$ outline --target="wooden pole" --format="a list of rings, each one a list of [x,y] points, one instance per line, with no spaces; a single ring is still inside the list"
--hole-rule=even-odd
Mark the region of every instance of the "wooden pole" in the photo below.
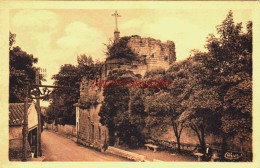
[[[23,130],[23,139],[22,143],[23,141],[22,148],[22,161],[26,161],[27,160],[26,155],[26,145],[28,141],[28,87],[29,87],[27,83],[26,82],[25,90],[25,94],[26,98],[25,96],[24,109],[24,115]]]
[[[40,101],[39,99],[40,95],[38,95],[38,99],[36,100],[37,106],[38,122],[37,138],[37,154],[38,156],[42,156],[41,143],[41,112]],[[40,70],[39,68],[36,72],[36,85],[39,85],[40,83]]]

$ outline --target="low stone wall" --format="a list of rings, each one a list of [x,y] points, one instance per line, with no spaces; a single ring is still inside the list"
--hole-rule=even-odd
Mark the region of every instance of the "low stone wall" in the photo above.
[[[167,150],[172,150],[177,149],[178,146],[176,142],[172,142],[164,140],[153,140],[151,139],[146,142],[149,143],[156,145],[160,147],[160,149]],[[180,146],[182,150],[193,151],[196,147],[196,145],[187,143],[181,143],[181,145]]]
[[[46,128],[45,126],[46,129],[56,131],[60,133],[69,135],[76,136],[76,126],[72,125],[56,125],[52,123],[53,124],[46,124]]]
[[[46,123],[45,126],[46,129],[51,130],[55,130],[56,126],[53,124],[55,123],[49,124]]]
[[[109,153],[122,157],[127,158],[127,159],[139,162],[144,162],[145,160],[145,156],[131,152],[120,149],[113,147],[109,146],[107,150],[105,151],[108,153]]]
[[[76,136],[76,127],[73,125],[58,125],[58,132],[74,136]]]

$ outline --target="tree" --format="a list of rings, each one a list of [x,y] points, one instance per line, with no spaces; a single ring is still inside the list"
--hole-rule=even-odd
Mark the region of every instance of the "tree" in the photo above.
[[[13,33],[9,32],[9,50],[11,50],[15,42],[16,34],[11,34]]]
[[[118,43],[112,43],[105,45],[107,46],[107,50],[105,54],[107,55],[107,60],[117,59],[117,60],[122,62],[123,63],[132,63],[132,61],[137,60],[137,56],[128,45],[128,44],[130,37],[126,36],[121,38],[120,39]]]
[[[129,88],[124,87],[124,81],[134,80],[136,77],[133,73],[132,71],[123,69],[115,69],[111,71],[110,71],[108,76],[107,79],[107,83],[103,93],[104,99],[104,100],[103,104],[99,113],[100,118],[100,122],[108,127],[109,131],[109,145],[114,145],[115,141],[115,132],[126,144],[130,145],[129,137],[131,137],[135,132],[136,127],[132,124],[131,123],[129,119],[130,115],[129,110],[130,95],[130,91]],[[122,83],[118,83],[114,82],[111,85],[108,83],[113,81],[122,81]]]
[[[240,59],[239,64],[235,55],[245,53],[245,46],[250,50],[250,45],[246,44],[246,42],[250,41],[250,37],[246,37],[241,34],[241,23],[235,25],[232,16],[232,12],[229,12],[227,17],[220,26],[217,26],[219,36],[218,38],[211,34],[206,45],[208,52],[204,53],[203,52],[195,51],[194,56],[189,58],[191,62],[188,66],[188,71],[182,70],[182,77],[185,71],[186,73],[186,82],[183,86],[187,86],[180,91],[185,93],[186,99],[178,99],[183,101],[178,104],[183,104],[183,112],[178,120],[186,120],[186,124],[192,128],[198,137],[203,150],[205,149],[205,134],[211,132],[217,134],[221,134],[221,125],[223,125],[221,118],[225,113],[221,109],[227,102],[223,101],[227,92],[230,87],[230,83],[224,82],[224,79],[227,79],[235,74],[239,73],[245,69],[244,63],[248,63],[248,68],[250,71],[250,60]],[[175,92],[178,93],[178,89],[174,88],[171,93],[176,96]],[[172,77],[177,76],[178,73],[173,73],[169,76]],[[178,87],[178,83],[173,83],[174,86]],[[183,80],[173,80],[179,82],[183,82]],[[176,69],[174,66],[170,69]],[[243,67],[242,69],[237,67]]]
[[[178,146],[178,150],[180,153],[180,138],[183,128],[183,123],[185,122],[179,122],[177,121],[178,113],[175,106],[176,100],[169,92],[161,91],[151,96],[147,97],[146,101],[146,109],[144,109],[148,112],[147,123],[149,127],[153,127],[160,126],[160,133],[167,129],[167,126],[170,125],[172,126],[174,134],[176,138]]]
[[[144,92],[143,96],[145,108],[145,113],[147,113],[147,116],[145,120],[146,122],[146,126],[148,130],[148,138],[152,138],[152,130],[155,130],[157,135],[158,136],[167,130],[169,125],[172,125],[175,134],[179,145],[180,147],[180,136],[182,129],[177,129],[178,125],[175,121],[177,114],[175,110],[175,103],[176,99],[169,93],[167,88],[162,87],[158,87],[158,85],[155,87],[146,87],[145,83],[144,85]],[[144,76],[144,80],[143,78],[144,83],[151,81],[155,81],[157,82],[162,81],[166,81],[167,78],[165,70],[161,69],[157,69],[157,70],[148,71]]]
[[[250,141],[251,139],[252,127],[252,81],[245,79],[245,80],[232,87],[228,90],[224,99],[225,99],[224,112],[225,110],[226,114],[222,116],[222,126],[223,132],[229,135],[234,137],[235,136],[240,139],[241,151],[242,154],[243,150],[243,145],[245,141]]]
[[[80,97],[80,85],[83,77],[89,80],[94,80],[100,76],[100,71],[99,71],[102,67],[102,62],[95,64],[91,57],[84,54],[80,54],[82,55],[77,56],[78,65],[76,66],[69,64],[62,65],[58,74],[53,75],[52,79],[54,79],[54,85],[68,87],[66,88],[55,88],[51,97],[52,101],[48,109],[48,118],[57,120],[60,119],[62,124],[75,124],[75,108],[73,105],[79,101]]]
[[[25,97],[24,89],[25,85],[25,78],[28,78],[30,84],[34,84],[35,82],[35,72],[37,68],[34,65],[38,62],[38,58],[33,57],[33,55],[28,53],[24,51],[18,46],[14,47],[15,39],[16,35],[10,32],[9,41],[9,93],[9,102],[12,103],[16,103],[23,102]]]
[[[94,80],[95,76],[94,65],[95,67],[94,61],[93,61],[91,56],[87,56],[86,54],[82,54],[78,56],[77,57],[78,66],[77,67],[79,75],[82,79],[83,76],[87,78],[87,79],[91,79]]]
[[[197,52],[194,57],[198,62],[202,63],[203,67],[206,71],[208,75],[202,79],[200,83],[204,85],[204,88],[210,88],[213,93],[217,93],[218,96],[214,96],[214,99],[220,103],[220,106],[214,110],[217,115],[221,125],[219,129],[223,139],[223,143],[222,150],[226,151],[226,140],[230,137],[240,137],[242,142],[249,137],[252,131],[252,22],[248,22],[246,34],[242,32],[242,23],[235,24],[233,20],[233,14],[231,10],[222,24],[216,27],[217,29],[218,37],[211,34],[208,38],[207,43],[205,46],[209,51],[206,53]]]
[[[75,107],[72,105],[75,104],[78,100],[80,95],[79,91],[80,87],[81,77],[79,73],[78,74],[79,70],[77,67],[70,64],[66,64],[62,66],[61,67],[59,73],[55,75],[53,75],[52,79],[54,79],[54,85],[58,86],[62,86],[69,87],[65,89],[63,88],[55,88],[51,97],[52,98],[52,102],[50,105],[50,109],[52,109],[55,114],[55,119],[57,120],[58,118],[62,119],[63,117],[63,124],[75,124]]]
[[[178,146],[178,150],[180,153],[180,140],[182,131],[185,125],[186,120],[185,118],[180,120],[179,118],[183,111],[185,111],[185,107],[183,104],[189,97],[193,88],[193,85],[191,84],[190,71],[192,60],[193,59],[189,58],[183,61],[174,63],[165,74],[166,79],[170,80],[171,82],[168,88],[167,87],[167,92],[169,93],[172,98],[167,100],[172,102],[171,103],[171,110],[168,116],[171,120],[171,124],[173,128],[174,134],[176,138]]]
[[[175,45],[172,41],[168,41],[169,47],[169,52],[170,50],[169,57],[169,63],[171,64],[175,62],[176,60],[176,58]]]
[[[132,88],[131,87],[130,92],[129,111],[130,115],[129,119],[132,126],[133,124],[135,128],[135,133],[134,131],[132,135],[135,137],[136,141],[137,142],[131,142],[132,147],[143,145],[145,137],[144,135],[144,131],[146,126],[146,122],[147,114],[145,111],[144,99],[143,94],[144,94],[144,90],[141,88],[135,87],[137,88]]]

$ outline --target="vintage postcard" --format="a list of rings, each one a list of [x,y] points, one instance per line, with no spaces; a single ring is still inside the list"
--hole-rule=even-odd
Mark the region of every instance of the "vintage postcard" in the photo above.
[[[259,129],[257,96],[259,53],[259,2],[253,1],[214,2],[192,1],[65,1],[2,1],[0,6],[1,44],[1,80],[1,102],[2,108],[1,139],[1,166],[6,167],[27,167],[33,162],[33,167],[40,164],[46,167],[55,165],[64,167],[106,166],[123,166],[199,167],[203,166],[216,167],[226,165],[233,167],[259,167]]]

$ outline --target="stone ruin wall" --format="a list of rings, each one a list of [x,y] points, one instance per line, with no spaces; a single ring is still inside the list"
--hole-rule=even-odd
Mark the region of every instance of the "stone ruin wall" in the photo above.
[[[100,150],[102,150],[103,147],[107,142],[109,138],[108,135],[108,128],[100,124],[99,122],[100,116],[99,118],[98,114],[100,110],[101,104],[100,104],[96,106],[92,106],[88,109],[79,108],[79,123],[78,142],[79,142],[87,146],[90,146]]]
[[[113,64],[105,65],[108,67],[103,67],[102,71],[103,77],[98,80],[104,79],[106,73],[110,70],[114,68],[130,68],[134,73],[144,75],[147,70],[162,68],[166,70],[169,68],[170,64],[176,61],[175,45],[172,41],[168,41],[163,44],[160,40],[156,40],[152,38],[142,38],[139,36],[132,36],[130,39],[128,44],[137,55],[141,57],[145,56],[146,64],[138,62],[134,68],[129,65]],[[101,90],[96,87],[93,90],[92,86],[95,81],[89,81],[83,78],[81,83],[80,90],[80,102],[86,102],[98,95],[100,103],[96,106],[92,106],[88,109],[80,108],[79,106],[79,141],[84,144],[88,146],[93,146],[100,149],[103,144],[108,140],[108,129],[99,122],[100,117],[98,116],[103,98],[103,93],[101,88]]]
[[[109,139],[108,134],[108,129],[99,122],[100,118],[98,114],[102,105],[101,103],[103,98],[103,94],[102,90],[98,89],[98,87],[93,88],[94,81],[89,81],[85,79],[87,78],[83,78],[81,83],[80,90],[80,103],[85,103],[91,100],[92,99],[96,99],[98,96],[98,104],[96,105],[91,105],[90,107],[86,108],[79,107],[79,122],[78,138],[78,142],[87,146],[90,146],[100,150],[102,150],[102,149],[104,145],[108,140]]]
[[[145,59],[147,64],[147,70],[157,69],[158,68],[162,68],[167,70],[169,68],[170,64],[176,61],[175,45],[174,42],[170,41],[163,43],[159,40],[154,39],[149,37],[147,38],[143,38],[140,36],[135,35],[131,37],[128,43],[128,46],[140,57],[141,57]]]
[[[128,44],[138,56],[146,56],[147,61],[147,65],[141,64],[139,63],[134,69],[129,65],[110,64],[108,69],[121,68],[130,68],[134,73],[139,74],[143,76],[146,71],[156,68],[161,68],[168,69],[171,63],[175,62],[176,60],[175,46],[172,41],[168,41],[163,44],[160,40],[156,40],[151,38],[142,38],[139,36],[132,36],[130,39]],[[94,146],[100,149],[103,144],[109,139],[108,135],[108,131],[107,127],[101,125],[99,122],[100,117],[98,115],[100,108],[102,104],[99,104],[98,106],[87,109],[80,109],[79,114],[80,112],[79,127],[80,141],[87,144],[89,146]],[[103,96],[102,91],[100,91],[96,88],[92,90],[93,81],[88,81],[85,79],[83,79],[81,84],[80,93],[80,99],[84,101],[88,101],[91,96],[98,93],[102,100]],[[194,132],[188,128],[184,128],[181,138],[181,143],[186,144],[190,144],[196,146],[199,142]],[[162,140],[166,140],[172,142],[177,142],[176,138],[173,133],[171,126],[169,126],[170,128],[165,134],[158,136],[155,132],[155,135],[151,134],[154,139]],[[221,139],[218,137],[211,134],[205,137],[207,143],[212,144],[221,143]],[[248,151],[252,151],[252,146],[246,143],[245,147]],[[233,146],[233,150],[238,150],[237,146],[231,143],[228,145]],[[102,73],[106,73],[107,69],[103,67]],[[154,58],[151,58],[153,54]],[[164,59],[167,57],[167,60]]]
[[[119,61],[115,60],[107,60],[104,65],[102,71],[102,76],[105,77],[108,75],[109,71],[115,68],[123,68],[130,69],[136,74],[141,74],[143,77],[146,72],[154,69],[158,69],[158,68],[167,70],[170,66],[172,63],[176,61],[176,58],[175,45],[173,41],[168,41],[163,43],[159,40],[154,39],[149,37],[147,38],[141,38],[143,37],[136,35],[132,35],[134,36],[131,36],[128,42],[128,46],[132,49],[132,51],[136,53],[140,60],[138,62],[136,61],[131,64],[124,64]]]

